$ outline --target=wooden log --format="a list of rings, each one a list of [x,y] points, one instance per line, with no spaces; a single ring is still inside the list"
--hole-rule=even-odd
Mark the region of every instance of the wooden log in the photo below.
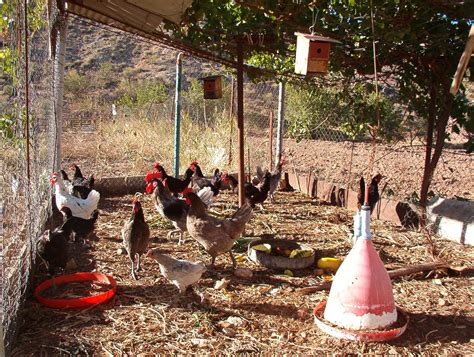
[[[449,268],[449,266],[446,262],[438,261],[434,261],[436,262],[424,263],[415,265],[397,269],[388,271],[389,276],[393,280],[400,277],[409,275],[425,271],[430,271],[439,269],[444,268]],[[298,295],[305,295],[319,291],[329,290],[332,284],[332,282],[325,281],[320,283],[313,286],[308,287],[299,289],[297,292]]]

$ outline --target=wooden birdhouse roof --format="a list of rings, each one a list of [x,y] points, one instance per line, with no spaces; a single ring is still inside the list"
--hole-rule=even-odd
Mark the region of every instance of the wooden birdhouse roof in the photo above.
[[[331,38],[312,34],[308,34],[297,32],[294,34],[297,36],[301,36],[311,41],[326,42],[338,44],[342,44],[343,43],[339,41]]]

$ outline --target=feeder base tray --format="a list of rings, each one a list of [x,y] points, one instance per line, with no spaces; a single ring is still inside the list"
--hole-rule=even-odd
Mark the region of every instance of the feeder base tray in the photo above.
[[[376,330],[353,330],[341,328],[329,323],[323,318],[326,305],[326,301],[322,301],[314,310],[314,314],[315,324],[323,331],[328,334],[340,339],[344,339],[369,342],[382,341],[388,341],[396,338],[402,335],[405,331],[409,321],[409,316],[405,311],[397,307],[398,321],[394,324],[398,326],[391,329],[378,331]]]

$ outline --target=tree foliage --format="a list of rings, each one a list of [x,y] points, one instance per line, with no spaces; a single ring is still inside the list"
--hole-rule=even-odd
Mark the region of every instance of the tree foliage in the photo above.
[[[376,94],[370,86],[359,83],[355,85],[342,85],[338,87],[325,87],[308,84],[306,85],[290,86],[287,92],[287,107],[286,114],[288,135],[298,139],[312,139],[321,138],[330,140],[345,139],[357,140],[366,138],[373,131],[369,130],[378,125],[376,113],[378,109],[380,121],[379,136],[385,140],[389,141],[400,136],[401,115],[390,100],[382,94]]]

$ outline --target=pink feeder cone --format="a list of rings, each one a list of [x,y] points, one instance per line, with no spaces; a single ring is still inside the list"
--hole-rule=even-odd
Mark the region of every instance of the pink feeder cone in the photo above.
[[[354,246],[338,270],[333,281],[324,315],[326,320],[340,327],[354,330],[386,328],[397,321],[397,312],[393,295],[391,281],[385,268],[372,243],[368,226],[370,222],[370,211],[364,206],[361,212],[362,234],[356,241]]]

